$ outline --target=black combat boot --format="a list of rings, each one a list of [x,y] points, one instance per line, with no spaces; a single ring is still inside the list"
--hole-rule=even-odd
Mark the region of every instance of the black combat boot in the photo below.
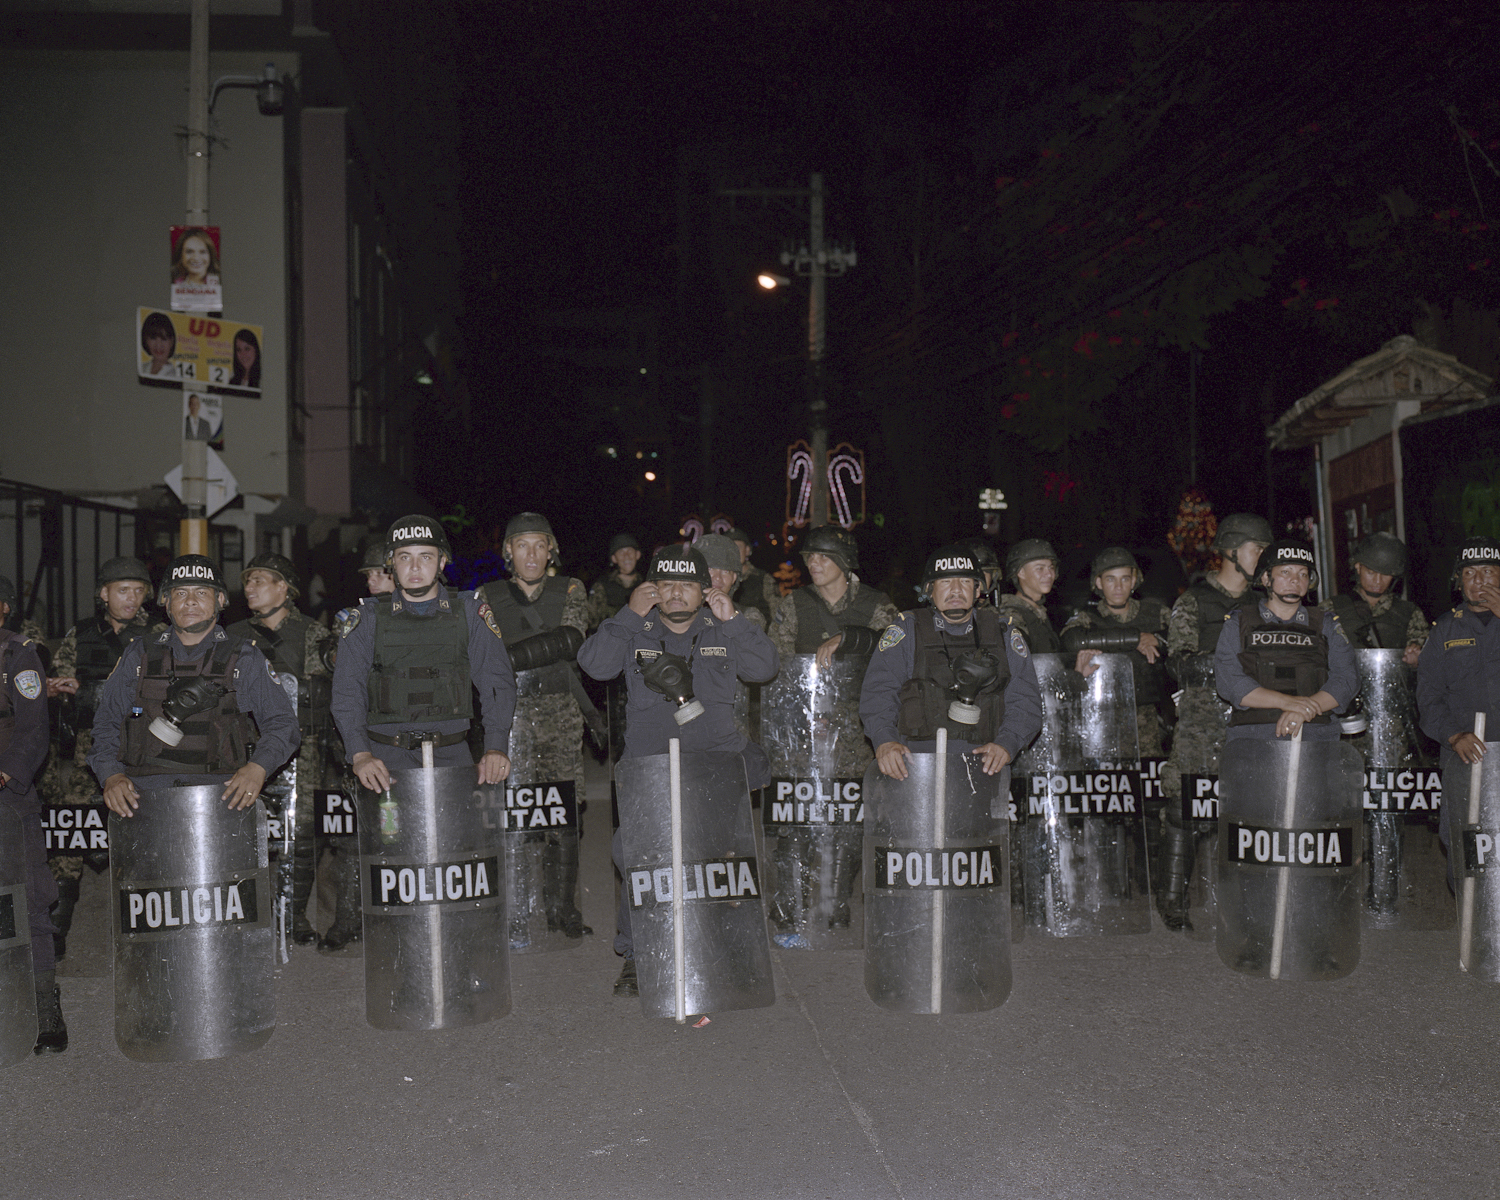
[[[292,919],[290,935],[294,943],[300,945],[310,945],[319,941],[318,935],[307,917],[307,909],[315,879],[315,848],[311,835],[303,837],[300,830],[294,843],[291,886],[292,890],[291,911]]]
[[[1193,864],[1195,838],[1193,832],[1169,820],[1165,824],[1162,855],[1163,859],[1163,883],[1160,895],[1160,911],[1165,926],[1172,931],[1192,930],[1188,914],[1187,894],[1188,882]]]
[[[613,995],[617,997],[637,997],[639,993],[635,963],[633,957],[625,957],[619,977],[613,987]]]
[[[39,1055],[46,1051],[61,1053],[68,1048],[68,1033],[60,1005],[60,990],[56,984],[54,969],[35,974],[35,989],[38,1019],[38,1034],[33,1053]]]
[[[60,960],[65,956],[67,935],[70,929],[74,911],[80,895],[81,882],[79,878],[57,880],[57,885],[59,897],[52,907],[51,918],[56,931],[53,936],[55,958]]]
[[[833,858],[831,871],[833,892],[829,920],[829,929],[847,929],[851,923],[850,900],[861,868],[862,848],[858,842],[851,838],[841,836],[836,838],[832,851]]]
[[[337,952],[362,940],[362,920],[359,887],[359,856],[352,846],[339,846],[335,867],[336,904],[334,922],[318,942],[319,951],[330,953]]]
[[[561,931],[569,940],[592,934],[592,928],[584,925],[581,913],[574,903],[579,871],[579,844],[576,836],[563,835],[555,840],[549,839],[544,850],[543,871],[543,888],[549,932]]]

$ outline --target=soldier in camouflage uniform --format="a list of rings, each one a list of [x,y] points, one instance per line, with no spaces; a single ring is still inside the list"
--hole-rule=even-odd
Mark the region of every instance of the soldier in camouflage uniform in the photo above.
[[[961,544],[971,551],[984,577],[984,583],[975,607],[991,607],[994,599],[993,594],[1000,580],[1001,563],[993,547],[983,538],[973,538]]]
[[[711,586],[732,597],[741,579],[744,567],[738,544],[726,535],[710,533],[702,536],[693,544],[708,565]],[[759,714],[761,687],[737,678],[735,682],[734,719],[737,731],[749,739],[760,742]],[[766,632],[766,615],[759,609],[747,608],[741,611],[747,620],[762,632]],[[623,680],[615,680],[610,686],[619,688],[622,696],[624,692]]]
[[[1167,667],[1182,689],[1177,695],[1177,721],[1170,758],[1162,768],[1163,794],[1167,797],[1161,910],[1167,928],[1179,931],[1187,926],[1186,894],[1195,855],[1196,832],[1183,824],[1181,775],[1186,774],[1217,775],[1230,707],[1216,693],[1213,657],[1225,619],[1240,606],[1254,601],[1250,585],[1261,551],[1273,541],[1270,525],[1262,517],[1235,513],[1220,522],[1211,548],[1222,558],[1215,572],[1195,580],[1177,601],[1169,615],[1167,631]]]
[[[769,626],[773,606],[780,597],[780,589],[774,577],[754,565],[750,560],[752,547],[750,536],[742,529],[735,527],[728,535],[738,546],[741,562],[740,580],[736,590],[729,596],[740,611],[758,610]]]
[[[1031,653],[1057,653],[1061,649],[1059,639],[1047,613],[1046,598],[1056,583],[1060,567],[1059,559],[1050,544],[1040,539],[1025,539],[1012,547],[1006,556],[1005,573],[1015,590],[1002,596],[997,607],[1000,615],[1021,632]]]
[[[643,554],[636,538],[631,533],[619,533],[609,543],[609,559],[612,569],[594,584],[588,599],[588,627],[592,630],[627,605],[631,591],[643,580],[637,569]]]
[[[795,655],[813,655],[820,670],[829,668],[836,657],[867,664],[881,633],[897,621],[900,615],[887,595],[859,581],[857,545],[852,535],[837,525],[827,525],[810,530],[801,552],[812,582],[776,600],[769,633],[785,668],[795,663]],[[799,948],[808,944],[798,930],[807,909],[813,880],[814,828],[807,826],[779,826],[775,860],[777,887],[769,905],[778,944]],[[776,772],[810,776],[816,769],[831,770],[834,778],[862,779],[873,755],[858,715],[862,671],[839,709],[828,715],[833,727],[831,763],[778,762]],[[825,871],[834,892],[829,928],[847,927],[850,919],[849,898],[860,870],[862,854],[859,836],[838,836],[830,842],[834,859]],[[812,711],[777,716],[816,726],[819,718]],[[766,724],[762,733],[770,753],[775,747],[775,731]],[[787,738],[789,745],[804,746],[801,736]]]
[[[583,691],[574,664],[578,648],[586,638],[589,616],[587,592],[581,580],[548,573],[560,566],[559,547],[549,522],[538,513],[521,513],[508,523],[502,548],[511,579],[486,583],[479,593],[497,622],[515,670],[518,696],[511,734],[512,779],[518,784],[572,780],[581,815],[585,793],[582,746],[586,714],[597,728],[601,720]],[[578,876],[578,840],[574,831],[525,834],[528,840],[544,840],[542,889],[548,927],[575,939],[590,933],[575,902]]]
[[[382,540],[371,544],[366,550],[360,572],[365,576],[367,593],[372,596],[390,593],[395,590],[395,580],[386,563],[386,545]]]
[[[297,753],[290,936],[297,945],[309,945],[320,940],[306,914],[315,874],[314,791],[323,785],[325,731],[330,722],[331,683],[337,644],[331,630],[298,611],[294,603],[301,590],[292,562],[277,554],[262,554],[252,559],[242,572],[241,581],[251,618],[229,625],[227,632],[253,643],[267,659],[275,673],[292,675],[298,680],[297,711],[301,742]],[[341,898],[349,889],[350,880],[343,879],[340,888]]]
[[[1160,706],[1166,698],[1164,659],[1168,613],[1166,607],[1152,598],[1134,598],[1132,594],[1144,578],[1132,553],[1124,548],[1112,547],[1099,552],[1091,567],[1091,580],[1099,599],[1093,608],[1080,609],[1065,625],[1059,637],[1065,654],[1075,656],[1075,669],[1086,676],[1099,668],[1091,660],[1103,652],[1124,653],[1130,658],[1134,683],[1139,751],[1142,757],[1161,757],[1163,734]]]
[[[61,760],[67,746],[53,747],[39,785],[44,802],[53,806],[89,804],[98,800],[99,788],[86,762],[93,743],[92,726],[99,690],[130,643],[150,632],[146,601],[150,591],[150,576],[145,564],[134,558],[116,557],[103,563],[96,578],[98,610],[95,617],[68,630],[54,656],[47,683],[48,698],[73,697],[71,728],[75,730],[70,769],[65,774]],[[55,954],[59,959],[65,956],[66,940],[80,892],[82,871],[85,861],[98,872],[108,866],[108,853],[97,851],[87,855],[51,857],[49,865],[58,884],[59,898],[53,912]]]
[[[1351,644],[1357,649],[1403,649],[1403,662],[1415,667],[1428,634],[1428,624],[1420,609],[1412,602],[1395,595],[1394,584],[1407,570],[1407,553],[1405,545],[1390,533],[1377,532],[1359,543],[1351,553],[1351,565],[1356,587],[1353,592],[1342,592],[1320,604],[1324,611],[1336,615]]]

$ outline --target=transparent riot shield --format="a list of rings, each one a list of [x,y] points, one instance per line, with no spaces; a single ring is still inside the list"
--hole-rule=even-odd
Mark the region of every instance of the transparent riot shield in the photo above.
[[[9,806],[0,804],[0,1067],[12,1065],[31,1056],[38,1034],[37,1009],[26,888],[26,857],[20,816]]]
[[[1178,718],[1167,775],[1178,779],[1178,794],[1164,811],[1163,846],[1157,877],[1161,891],[1161,910],[1169,928],[1182,930],[1190,940],[1214,941],[1217,920],[1218,764],[1232,707],[1217,695],[1214,656],[1211,652],[1186,656],[1180,664],[1178,678],[1181,689],[1175,696]]]
[[[869,656],[838,659],[820,670],[813,654],[785,656],[776,680],[763,686],[762,743],[770,762],[772,779],[762,798],[768,905],[774,941],[787,949],[852,949],[862,945],[863,915],[859,888],[864,812],[862,792],[866,767],[873,757],[858,714],[859,695]]]
[[[1500,982],[1500,742],[1486,740],[1484,757],[1474,766],[1458,762],[1443,772],[1444,796],[1449,812],[1450,846],[1457,893],[1460,968],[1466,973],[1484,982]]]
[[[266,781],[260,794],[268,816],[268,850],[273,888],[273,923],[282,962],[288,961],[287,940],[290,932],[293,884],[295,835],[298,800],[297,780],[298,754],[294,753],[290,760]],[[273,672],[272,676],[285,692],[295,712],[298,704],[298,680],[294,674]]]
[[[507,927],[503,900],[502,849],[499,833],[489,825],[474,766],[392,770],[390,790],[378,794],[361,787],[356,805],[360,849],[367,1021],[380,1029],[425,1030],[470,1026],[505,1016],[511,1008]]]
[[[1024,824],[1027,807],[1025,788],[1029,782],[1027,778],[1011,774],[1011,768],[1006,767],[1007,786],[996,797],[992,807],[992,816],[1006,821],[1008,836],[1008,873],[1010,878],[1011,940],[1012,945],[1025,939],[1026,919],[1023,861]]]
[[[1220,828],[1217,951],[1224,964],[1242,973],[1285,980],[1330,980],[1349,974],[1358,963],[1360,951],[1361,840],[1359,834],[1362,763],[1354,748],[1338,742],[1241,739],[1226,741],[1220,768]]]
[[[1094,660],[1099,667],[1086,678],[1055,654],[1033,655],[1044,708],[1043,729],[1036,742],[1017,760],[1026,808],[1022,839],[1025,900],[1029,925],[1055,936],[1113,935],[1149,932],[1151,899],[1137,737],[1133,676],[1127,656],[1105,653]]]
[[[1415,930],[1446,929],[1454,922],[1454,904],[1446,883],[1446,862],[1440,842],[1442,783],[1439,770],[1423,761],[1415,705],[1415,670],[1402,661],[1402,650],[1357,649],[1355,653],[1361,676],[1360,701],[1368,722],[1368,731],[1350,742],[1364,755],[1364,923],[1371,928]]]
[[[912,1013],[979,1012],[1004,1003],[1011,989],[1009,845],[1009,822],[993,814],[998,797],[1009,790],[1008,770],[986,777],[975,755],[913,753],[908,760],[906,780],[888,779],[873,762],[864,776],[869,807],[865,840],[865,987],[870,998],[883,1008]]]
[[[640,997],[644,1015],[682,1020],[693,1015],[770,1005],[775,999],[762,893],[763,881],[757,860],[743,757],[731,752],[677,752],[674,738],[670,754],[621,759],[616,768],[624,871]]]
[[[259,1049],[273,1034],[275,1019],[272,901],[267,855],[266,818],[263,806],[237,810],[227,809],[221,785],[143,790],[137,811],[129,819],[110,814],[109,823],[116,1044],[127,1057],[140,1061],[183,1061],[215,1058]]]

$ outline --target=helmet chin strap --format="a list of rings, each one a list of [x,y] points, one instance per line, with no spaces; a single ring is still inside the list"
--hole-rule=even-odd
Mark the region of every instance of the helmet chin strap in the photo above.
[[[701,604],[685,613],[668,613],[663,611],[658,607],[658,614],[665,623],[672,624],[680,623],[684,626],[691,623],[702,609],[703,605]]]
[[[966,621],[972,612],[973,606],[963,609],[942,609],[938,610],[945,621],[951,624],[957,624]]]
[[[405,596],[414,601],[420,601],[426,598],[431,594],[435,592],[438,582],[436,576],[428,585],[419,591],[414,591],[403,586],[401,590]]]

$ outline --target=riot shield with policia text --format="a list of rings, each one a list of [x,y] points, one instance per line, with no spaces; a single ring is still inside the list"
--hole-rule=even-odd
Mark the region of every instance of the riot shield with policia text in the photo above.
[[[907,779],[887,778],[873,762],[866,772],[867,814],[865,844],[865,987],[875,1004],[896,1011],[926,1014],[987,1011],[1004,1003],[1011,990],[1009,844],[1009,820],[994,813],[1008,789],[1008,766],[992,777],[984,774],[977,754],[946,754],[946,729],[938,728],[937,753],[913,753],[906,759]]]
[[[154,1062],[209,1059],[256,1050],[270,1040],[275,1024],[273,909],[267,854],[265,807],[230,810],[221,784],[144,790],[133,817],[109,816],[109,827],[114,963],[115,1037],[120,1050],[132,1060]]]
[[[38,1016],[26,888],[27,870],[21,817],[8,805],[0,805],[0,1067],[13,1065],[31,1056],[38,1034]]]
[[[821,669],[814,654],[784,656],[776,679],[762,688],[761,730],[772,778],[762,797],[768,904],[776,944],[788,949],[852,949],[862,945],[863,913],[858,887],[863,839],[863,790],[865,770],[873,757],[858,712],[861,684],[870,659],[866,654],[836,659]]]
[[[686,1021],[688,1016],[771,1005],[775,998],[763,900],[763,880],[756,854],[744,757],[734,752],[684,752],[674,737],[667,754],[622,758],[616,765],[625,887],[643,1015]]]
[[[1022,838],[1028,925],[1054,936],[1116,935],[1149,932],[1151,904],[1131,662],[1125,655],[1103,654],[1093,660],[1098,668],[1085,677],[1053,653],[1032,656],[1044,707],[1042,733],[1016,763],[1018,810],[1024,805]]]
[[[293,754],[286,764],[268,778],[262,788],[260,798],[267,810],[269,858],[275,862],[272,872],[273,890],[273,922],[282,963],[288,962],[287,942],[291,926],[295,863],[296,826],[299,816],[298,773],[299,754]],[[289,672],[278,673],[273,671],[272,676],[283,690],[295,711],[298,704],[298,678]]]
[[[361,787],[357,802],[363,918],[366,1007],[367,1022],[380,1029],[433,1030],[480,1024],[507,1015],[511,1006],[507,928],[503,896],[501,836],[489,824],[474,765],[391,770],[389,790],[380,794]],[[431,762],[431,742],[423,744],[424,756]]]
[[[1485,982],[1500,982],[1500,742],[1486,741],[1486,713],[1475,713],[1474,733],[1484,743],[1485,753],[1474,765],[1457,762],[1443,772],[1450,836],[1449,851],[1453,861],[1458,904],[1459,962],[1464,973]]]
[[[1213,653],[1187,655],[1180,668],[1181,691],[1174,696],[1179,716],[1169,761],[1178,781],[1179,797],[1169,800],[1164,812],[1161,865],[1158,871],[1162,914],[1169,929],[1180,928],[1190,940],[1213,941],[1217,922],[1217,884],[1219,784],[1218,763],[1232,706],[1217,695]]]
[[[1440,842],[1442,791],[1440,771],[1423,761],[1415,703],[1415,670],[1404,662],[1401,650],[1355,649],[1361,680],[1360,705],[1368,724],[1368,731],[1350,742],[1366,759],[1363,797],[1365,878],[1363,896],[1364,922],[1371,928],[1411,930],[1447,929],[1454,923],[1454,904],[1446,883],[1446,863]]]
[[[1282,980],[1332,980],[1351,973],[1359,962],[1361,862],[1360,801],[1363,764],[1354,748],[1340,742],[1302,741],[1300,734],[1290,740],[1232,739],[1225,744],[1220,772],[1219,916],[1215,946],[1222,961],[1237,972]]]

